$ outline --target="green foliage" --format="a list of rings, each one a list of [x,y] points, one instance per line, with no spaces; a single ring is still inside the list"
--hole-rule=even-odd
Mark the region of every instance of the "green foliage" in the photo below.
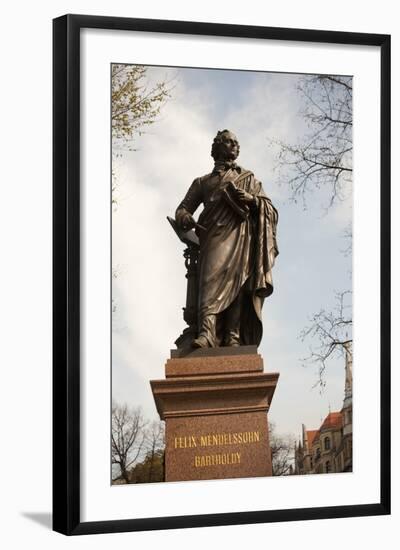
[[[148,452],[143,462],[137,464],[130,472],[129,483],[145,483],[164,482],[164,450],[160,449],[154,452]]]
[[[113,211],[116,211],[120,197],[118,197],[118,179],[115,161],[117,157],[121,157],[123,150],[134,151],[134,140],[144,132],[145,128],[154,123],[160,112],[161,107],[170,96],[171,89],[169,82],[158,82],[152,85],[149,84],[146,66],[135,65],[113,64],[111,70],[111,77],[112,83],[111,92],[112,148],[113,163],[112,172],[112,201]]]
[[[140,135],[143,131],[145,127],[154,123],[162,105],[170,96],[170,91],[167,82],[159,82],[148,88],[146,81],[146,75],[147,71],[146,67],[138,65],[132,65],[112,64],[112,110],[111,114],[112,122],[112,136],[114,141],[120,142],[120,145],[129,143],[136,135]]]

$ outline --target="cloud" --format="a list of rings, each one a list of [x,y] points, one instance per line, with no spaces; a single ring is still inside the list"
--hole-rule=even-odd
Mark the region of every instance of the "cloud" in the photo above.
[[[113,295],[116,305],[115,322],[122,333],[113,338],[113,363],[119,366],[114,369],[113,387],[119,400],[142,404],[147,411],[154,411],[148,379],[164,377],[164,365],[174,341],[186,326],[182,318],[182,308],[185,304],[186,284],[183,254],[184,246],[178,239],[166,219],[166,215],[172,215],[194,177],[205,173],[210,167],[210,137],[214,131],[212,121],[207,120],[203,97],[195,97],[186,90],[184,84],[179,83],[175,91],[175,99],[164,107],[162,117],[150,132],[140,139],[139,150],[125,155],[123,161],[118,163],[117,179],[122,199],[113,215],[113,265],[123,265],[123,271],[113,282]]]
[[[172,215],[195,177],[206,174],[212,169],[211,142],[217,130],[227,127],[236,133],[241,144],[240,164],[252,170],[264,184],[266,192],[278,203],[285,198],[285,190],[277,186],[273,170],[274,160],[273,151],[268,148],[267,138],[290,140],[301,131],[302,123],[297,116],[300,107],[294,89],[295,75],[247,75],[246,86],[240,87],[240,76],[236,75],[235,85],[217,71],[198,73],[164,69],[151,69],[151,78],[175,77],[173,97],[163,108],[159,119],[136,143],[137,151],[126,153],[117,161],[116,170],[121,199],[113,216],[113,265],[121,265],[121,273],[113,282],[113,296],[116,306],[113,337],[113,394],[118,400],[141,406],[149,417],[156,415],[149,379],[164,378],[164,365],[174,341],[185,327],[181,309],[185,304],[186,284],[183,254],[184,246],[178,239],[165,218]],[[302,345],[297,338],[309,310],[320,305],[325,296],[318,290],[327,268],[326,284],[340,280],[342,267],[334,258],[331,245],[327,248],[324,239],[318,240],[315,228],[324,226],[324,235],[334,234],[332,227],[303,214],[299,209],[292,207],[283,210],[278,230],[283,246],[275,275],[277,291],[264,305],[265,335],[261,348],[268,370],[280,370],[281,376],[271,412],[276,423],[289,432],[294,432],[304,419],[310,419],[318,408],[317,417],[313,424],[319,421],[319,409],[327,406],[317,396],[310,401],[308,394],[312,373],[305,376],[297,359],[305,354]],[[341,383],[332,382],[332,401],[341,402]],[[344,211],[336,210],[336,223],[341,225]],[[341,372],[341,365],[332,365],[336,372]],[[309,261],[305,265],[305,249]]]

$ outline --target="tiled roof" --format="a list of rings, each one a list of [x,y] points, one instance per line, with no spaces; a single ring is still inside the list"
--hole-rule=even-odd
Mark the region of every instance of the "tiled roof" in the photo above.
[[[316,429],[315,434],[313,438],[312,443],[316,443],[318,440],[320,435],[320,431]]]
[[[328,414],[328,415],[325,419],[320,429],[320,430],[327,429],[340,429],[342,426],[342,416],[341,412],[332,412]]]
[[[311,451],[313,444],[318,442],[319,437],[322,430],[329,429],[340,429],[342,426],[343,418],[341,412],[332,412],[329,413],[320,427],[319,430],[307,430],[306,435],[308,446],[308,450]]]
[[[306,434],[307,434],[308,449],[311,451],[313,441],[316,435],[319,434],[319,430],[307,430]]]

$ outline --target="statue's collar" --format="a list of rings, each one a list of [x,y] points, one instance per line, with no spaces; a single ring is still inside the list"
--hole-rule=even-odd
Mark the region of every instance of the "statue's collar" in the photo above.
[[[235,163],[237,162],[231,161],[216,161],[215,164],[213,172],[214,173],[226,172],[230,169],[235,170],[240,174],[242,170],[240,166]]]

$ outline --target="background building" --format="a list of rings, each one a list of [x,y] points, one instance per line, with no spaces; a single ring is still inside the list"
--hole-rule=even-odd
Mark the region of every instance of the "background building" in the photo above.
[[[346,352],[345,367],[345,394],[342,409],[328,414],[318,430],[307,430],[303,423],[302,427],[302,438],[295,447],[295,474],[311,474],[352,471],[352,358],[351,341],[344,343]]]

